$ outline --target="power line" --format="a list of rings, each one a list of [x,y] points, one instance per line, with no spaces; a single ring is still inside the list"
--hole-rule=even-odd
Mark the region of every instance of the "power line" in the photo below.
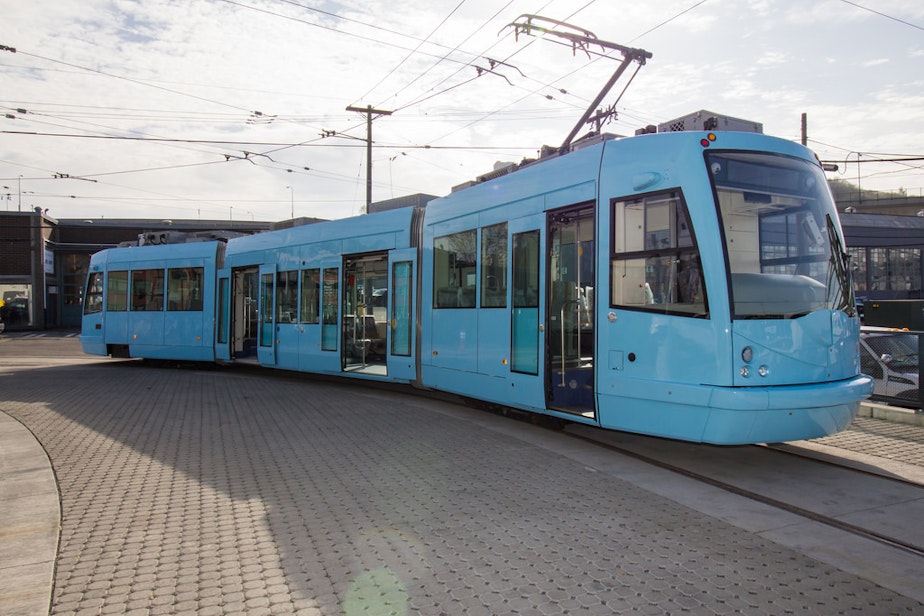
[[[687,13],[697,8],[706,2],[708,0],[700,0],[699,2],[685,9],[645,31],[629,41],[630,44],[641,38],[649,34],[673,21]]]
[[[102,140],[183,143],[194,143],[228,145],[257,146],[279,146],[287,148],[298,147],[339,148],[365,148],[365,144],[341,143],[313,143],[309,142],[295,143],[268,142],[262,141],[234,141],[211,139],[192,139],[141,137],[102,135],[90,135],[67,133],[49,133],[45,132],[0,130],[0,134],[7,134],[67,138],[96,139]],[[513,145],[501,146],[445,146],[394,144],[377,144],[377,148],[396,148],[450,150],[500,150],[535,149],[534,145],[524,146]],[[266,154],[250,153],[254,156],[266,156]]]
[[[134,84],[156,89],[210,103],[235,109],[249,113],[251,110],[217,100],[204,97],[157,85],[137,79],[104,71],[97,69],[82,66],[56,59],[20,50],[16,50],[16,52],[26,56],[46,61],[63,65],[104,76],[129,82]]]
[[[233,0],[219,0],[237,6],[241,8],[304,24],[313,27],[333,32],[342,35],[410,52],[411,48],[379,39],[342,30],[296,17],[249,5]],[[414,40],[421,40],[407,34],[386,29],[362,22],[341,17],[332,13],[327,14],[366,26],[383,30],[390,33]],[[425,52],[417,52],[437,59],[439,56]],[[310,10],[315,10],[297,4],[293,2],[288,3]],[[446,46],[435,43],[430,43],[441,48]]]
[[[863,151],[858,153],[864,156],[871,156],[900,157],[924,157],[924,154],[889,153],[875,152],[869,152]],[[809,137],[809,141],[826,147],[838,149],[846,152],[855,153],[859,151],[855,148],[850,148],[826,143]]]
[[[384,76],[368,91],[351,104],[354,105],[360,100],[364,99],[383,82],[389,77],[409,59],[413,55],[419,50],[421,46],[428,42],[430,38],[434,35],[465,2],[467,0],[461,0],[453,10],[428,34],[426,38],[420,41],[417,46],[412,50],[394,67]],[[446,56],[440,59],[441,62]]]
[[[840,159],[832,160],[824,160],[821,162],[843,162],[851,164],[882,163],[898,163],[903,162],[924,161],[924,156],[918,156],[916,157],[894,158],[872,158],[853,160]],[[870,156],[869,154],[861,153],[862,155]]]
[[[477,123],[485,120],[495,114],[521,102],[527,98],[539,92],[541,88],[530,92],[521,98],[498,109],[483,115],[479,118],[459,128],[430,141],[429,144],[466,129]],[[505,63],[509,62],[514,56],[528,48],[534,41],[530,40],[527,44],[508,55],[503,61]],[[570,19],[585,9],[597,0],[590,0],[587,4],[573,12],[564,19]],[[551,0],[538,10],[541,12],[553,2]]]
[[[428,68],[417,76],[393,95],[396,97],[402,93],[409,87],[415,83],[434,69],[445,60],[447,60],[450,54],[458,51],[460,47],[482,30],[502,12],[508,8],[515,0],[510,0],[481,25]],[[435,86],[431,87],[431,90],[437,87],[469,66],[465,65],[458,68],[453,74],[441,81]],[[424,101],[436,95],[428,96]],[[492,48],[497,43],[488,48]],[[408,107],[408,104],[403,107]]]
[[[843,2],[852,6],[897,22],[919,30],[924,30],[924,27],[890,15],[881,12],[849,0],[840,0]]]
[[[448,46],[429,41],[430,34],[426,39],[420,39],[407,34],[358,20],[347,18],[334,13],[317,9],[300,4],[290,0],[280,0],[280,1],[303,9],[320,13],[332,17],[353,23],[387,32],[420,42],[413,50],[403,46],[394,44],[389,42],[344,31],[332,27],[319,24],[273,11],[241,3],[235,0],[221,0],[227,3],[246,9],[305,24],[306,25],[323,29],[344,35],[371,41],[383,45],[405,50],[411,52],[402,62],[415,53],[436,58],[438,63],[445,60],[455,62],[462,65],[461,70],[471,65],[470,62],[464,62],[450,58],[448,54],[459,50],[459,46],[454,47],[446,54],[442,56],[420,51],[420,47],[425,43],[429,43],[435,46],[449,49]],[[468,80],[462,84],[458,84],[440,92],[429,95],[397,108],[399,110],[404,109],[449,91],[472,80]],[[586,5],[571,15],[573,15],[597,1],[595,0],[590,0]],[[450,14],[450,16],[465,2],[462,0],[456,8]],[[481,57],[472,53],[462,52],[475,58]],[[367,92],[367,94],[384,81],[384,77],[379,83]],[[511,56],[522,51],[522,48],[513,53]],[[551,4],[551,0],[543,7]],[[353,126],[350,130],[359,126]],[[437,30],[446,20],[441,23]],[[389,74],[393,73],[395,68]]]
[[[163,91],[181,96],[246,112],[250,116],[266,116],[261,112],[213,99],[192,94],[171,88],[161,86],[151,82],[137,79],[71,63],[24,51],[0,44],[0,51],[7,51],[20,54],[49,62],[60,64],[92,73]]]

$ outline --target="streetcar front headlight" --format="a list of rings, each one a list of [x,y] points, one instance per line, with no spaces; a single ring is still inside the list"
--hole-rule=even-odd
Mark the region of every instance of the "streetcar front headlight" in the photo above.
[[[741,359],[746,363],[750,363],[753,358],[753,349],[749,346],[747,346],[742,349],[741,354]]]

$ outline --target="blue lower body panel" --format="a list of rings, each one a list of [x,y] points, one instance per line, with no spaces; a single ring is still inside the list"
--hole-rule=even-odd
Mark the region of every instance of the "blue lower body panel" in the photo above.
[[[857,413],[861,401],[871,394],[871,379],[862,375],[848,380],[816,385],[796,386],[727,388],[706,386],[694,387],[687,386],[671,388],[666,384],[655,384],[643,389],[648,395],[644,397],[600,395],[600,425],[606,428],[722,445],[792,441],[826,436],[846,428]]]
[[[158,346],[130,345],[130,357],[139,357],[148,359],[213,362],[215,358],[214,348],[211,346]]]
[[[81,335],[80,339],[82,350],[85,354],[89,354],[107,356],[108,354],[107,346],[103,340],[102,335],[92,335],[94,336]]]

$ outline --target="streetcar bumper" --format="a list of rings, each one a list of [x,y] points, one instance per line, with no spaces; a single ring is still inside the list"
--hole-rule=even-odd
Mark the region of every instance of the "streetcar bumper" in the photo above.
[[[767,387],[714,387],[709,402],[709,414],[704,427],[702,441],[719,444],[735,444],[761,442],[780,442],[823,437],[845,429],[859,410],[859,404],[872,393],[872,379],[864,374],[850,379],[821,384]]]
[[[846,429],[859,409],[860,403],[871,394],[872,380],[863,374],[849,379],[825,383],[760,387],[728,387],[661,383],[657,385],[645,381],[625,382],[619,395],[599,395],[599,425],[605,428],[721,445],[782,442],[822,437]]]

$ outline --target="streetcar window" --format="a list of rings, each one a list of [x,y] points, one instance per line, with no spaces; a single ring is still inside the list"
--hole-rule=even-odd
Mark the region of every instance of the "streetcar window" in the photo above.
[[[202,287],[204,268],[200,267],[187,267],[185,268],[173,268],[168,270],[167,287],[167,311],[199,311],[203,310]]]
[[[102,311],[103,281],[103,272],[95,272],[88,275],[87,286],[85,295],[84,310],[84,314],[88,314],[97,313]]]
[[[228,341],[228,296],[229,278],[219,278],[218,295],[217,326],[217,342],[225,345]]]
[[[150,269],[148,270],[136,270],[131,272],[131,311],[158,311],[164,309],[164,269]]]
[[[397,356],[410,356],[413,327],[412,301],[413,295],[413,264],[410,260],[393,263],[391,284],[392,296],[392,305],[391,322],[392,326],[391,345],[391,354]]]
[[[276,308],[277,312],[276,319],[277,323],[297,323],[298,279],[298,272],[294,270],[292,271],[277,272],[276,297]]]
[[[507,223],[502,223],[491,226],[481,228],[481,307],[485,308],[494,307],[506,307],[507,287]]]
[[[537,325],[540,321],[539,310],[540,266],[540,231],[534,230],[512,235],[512,267],[511,352],[511,371],[521,373],[537,375],[539,371],[539,330]]]
[[[433,304],[435,308],[475,308],[476,264],[476,234],[475,229],[434,239],[434,297]]]
[[[679,191],[668,191],[630,199],[613,201],[613,220],[611,270],[612,292],[611,305],[695,317],[708,317],[708,307],[699,252],[685,203]]]
[[[260,347],[272,347],[274,338],[273,329],[273,293],[274,277],[272,273],[261,273],[260,278],[260,290],[259,319],[261,324],[258,338]]]
[[[756,152],[732,152],[715,151],[706,153],[706,163],[714,189],[725,242],[726,255],[730,276],[733,314],[735,318],[795,318],[820,309],[839,309],[853,316],[855,308],[850,270],[834,205],[822,169],[813,162],[787,156]]]
[[[301,300],[299,322],[305,324],[319,324],[320,271],[318,268],[305,269],[301,273]]]
[[[113,312],[126,311],[128,308],[128,271],[110,271],[107,278],[106,301],[106,311]]]
[[[540,237],[538,231],[530,231],[514,235],[513,248],[513,308],[539,308],[539,263]]]
[[[333,351],[337,350],[338,333],[337,329],[339,301],[339,271],[335,268],[324,268],[322,275],[322,331],[321,350]]]

